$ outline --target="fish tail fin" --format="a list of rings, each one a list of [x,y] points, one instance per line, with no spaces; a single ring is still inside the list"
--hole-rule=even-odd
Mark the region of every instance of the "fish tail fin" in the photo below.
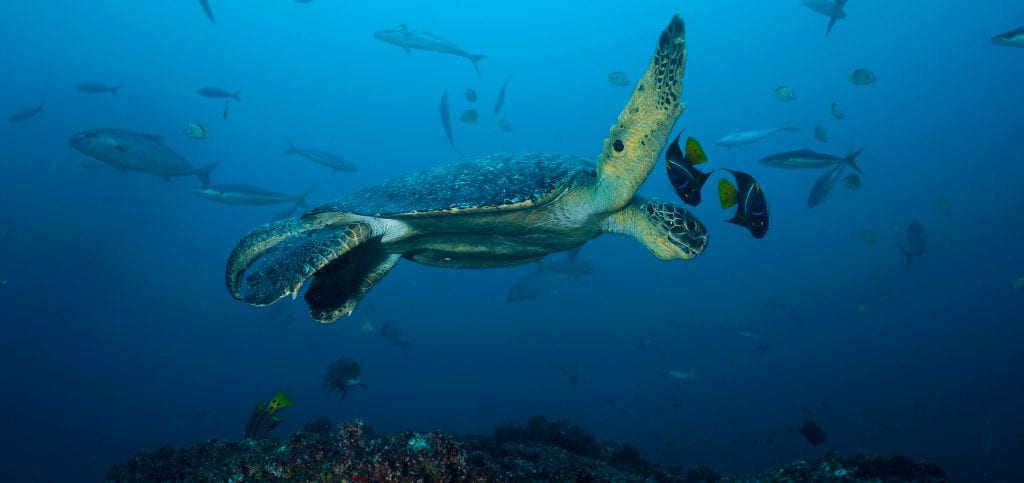
[[[282,155],[286,155],[293,154],[297,152],[297,149],[291,140],[287,140],[288,148],[281,153]]]
[[[721,208],[725,209],[736,205],[738,192],[736,187],[726,179],[721,179],[718,186],[718,190]]]
[[[904,256],[905,259],[904,270],[908,272],[912,264],[913,259],[913,255],[908,248],[898,244],[898,247]]]
[[[487,56],[483,55],[470,55],[468,58],[472,63],[478,75],[478,77],[482,77],[479,67],[478,62]]]
[[[696,189],[699,193],[703,188],[703,187],[710,178],[714,171],[714,170],[706,173],[698,171],[698,175],[695,181],[696,183]]]
[[[235,91],[232,95],[231,98],[237,101],[237,102],[241,102],[240,99],[240,90],[237,90],[239,91]]]
[[[306,198],[314,191],[311,189],[302,193],[297,197],[295,202],[295,206],[299,208],[308,209],[309,207]]]
[[[845,163],[860,174],[864,174],[862,170],[856,163],[856,158],[870,145],[865,145],[855,150],[851,148],[846,158],[845,159]]]
[[[215,161],[197,169],[193,173],[200,181],[204,186],[210,184],[210,174],[220,163],[219,161]]]

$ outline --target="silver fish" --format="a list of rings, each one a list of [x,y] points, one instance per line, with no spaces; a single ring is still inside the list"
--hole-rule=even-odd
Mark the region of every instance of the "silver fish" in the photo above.
[[[209,174],[219,163],[214,162],[198,168],[163,144],[160,136],[119,129],[102,128],[85,131],[72,136],[69,140],[70,146],[86,155],[103,162],[122,172],[137,171],[146,173],[166,179],[184,176],[195,176],[204,184],[209,184]]]
[[[628,76],[623,72],[617,71],[609,74],[608,76],[608,80],[612,85],[622,87],[628,86],[630,83]]]
[[[792,101],[796,99],[795,91],[791,87],[782,85],[777,87],[773,90],[773,94],[775,98],[779,100],[784,102],[788,102]]]
[[[992,37],[991,42],[996,45],[1012,47],[1024,48],[1024,27],[1021,27]]]
[[[789,126],[752,130],[739,132],[726,135],[714,141],[718,145],[729,147],[735,147],[755,143],[779,132],[795,132],[799,129]]]
[[[349,172],[355,172],[359,170],[354,164],[339,156],[326,151],[310,150],[297,147],[289,140],[287,149],[281,155],[291,155],[293,154],[301,156],[316,163],[338,171]]]
[[[849,75],[849,78],[854,85],[869,85],[877,81],[877,77],[870,69],[864,68],[858,68]]]
[[[109,86],[102,83],[89,82],[76,85],[76,89],[81,92],[93,94],[96,93],[110,93],[117,97],[119,90],[124,86],[118,85]]]
[[[395,28],[375,32],[374,37],[384,42],[401,47],[408,55],[412,49],[431,51],[463,57],[471,61],[479,77],[480,74],[478,63],[485,55],[471,54],[452,42],[431,33],[416,31],[408,28],[404,23]]]
[[[815,125],[813,130],[814,136],[819,142],[824,143],[828,143],[829,139],[828,135],[824,127],[820,125]]]
[[[229,183],[225,184],[209,184],[192,188],[193,193],[204,198],[226,204],[237,205],[253,205],[258,206],[288,203],[303,208],[307,208],[306,199],[310,191],[294,196],[272,191],[246,184],[236,183]]]

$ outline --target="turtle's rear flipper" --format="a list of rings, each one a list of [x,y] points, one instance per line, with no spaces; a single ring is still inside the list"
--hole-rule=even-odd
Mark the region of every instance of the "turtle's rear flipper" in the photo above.
[[[261,249],[249,257],[248,263],[240,266],[229,263],[229,286],[240,300],[258,306],[269,305],[288,295],[296,295],[306,280],[317,272],[371,239],[372,233],[371,227],[364,223],[352,223],[344,225],[329,225],[314,229],[301,229],[281,237],[273,245]],[[248,271],[243,288],[240,283],[231,288],[231,279],[240,279],[243,271]]]
[[[605,139],[602,151],[597,161],[598,187],[594,197],[598,211],[617,211],[626,205],[650,173],[667,141],[674,124],[684,108],[681,101],[683,77],[686,57],[684,24],[680,16],[674,16],[661,35],[657,48],[645,74],[638,82],[629,101],[610,130],[609,137]]]
[[[309,306],[311,317],[322,322],[331,322],[352,312],[363,296],[394,267],[402,256],[388,253],[380,241],[375,239],[354,248],[343,256],[339,257],[323,268],[316,272],[314,279],[304,297]]]

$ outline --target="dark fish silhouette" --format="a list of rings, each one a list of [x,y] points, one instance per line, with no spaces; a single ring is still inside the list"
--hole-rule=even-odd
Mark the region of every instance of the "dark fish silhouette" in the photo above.
[[[813,208],[821,204],[832,190],[839,179],[844,165],[838,163],[833,169],[827,172],[817,180],[815,181],[808,198],[808,207]]]
[[[344,158],[336,154],[327,151],[306,149],[295,146],[290,140],[287,148],[281,155],[289,155],[293,154],[298,155],[316,163],[338,171],[349,172],[358,172],[358,167]]]
[[[102,83],[88,82],[76,85],[76,89],[81,92],[90,94],[101,93],[110,93],[117,97],[118,91],[123,87],[120,85],[109,86]]]
[[[912,264],[913,258],[921,256],[926,253],[927,245],[928,235],[923,225],[916,221],[912,221],[908,226],[906,233],[906,244],[898,244],[899,248],[904,255],[905,259],[905,270],[909,270]]]
[[[511,79],[511,76],[507,77],[500,90],[496,99],[494,109],[494,113],[497,114],[502,108],[504,104],[506,93],[507,87]]]
[[[231,92],[217,87],[204,87],[196,91],[197,94],[203,97],[225,99],[232,99],[240,102],[240,91]]]
[[[454,143],[452,132],[447,92],[445,91],[442,96],[441,102],[439,108],[442,125],[449,140],[451,146],[461,155],[461,151],[459,149]]]
[[[216,24],[216,21],[208,0],[199,0],[199,3],[203,10],[205,14],[212,24]]]
[[[820,446],[826,439],[826,434],[819,425],[811,421],[806,421],[799,427],[799,431],[806,441],[813,446]]]
[[[866,145],[856,150],[851,150],[846,157],[835,156],[830,154],[817,152],[806,148],[797,150],[778,153],[767,156],[760,159],[761,163],[771,167],[787,169],[815,169],[839,165],[844,163],[859,173],[864,173],[856,163],[856,159],[868,146]]]
[[[466,100],[472,103],[475,103],[478,97],[476,91],[471,88],[470,88],[466,90],[465,96]]]
[[[29,119],[46,110],[43,102],[41,102],[37,107],[24,109],[15,112],[9,116],[9,122],[20,122]]]

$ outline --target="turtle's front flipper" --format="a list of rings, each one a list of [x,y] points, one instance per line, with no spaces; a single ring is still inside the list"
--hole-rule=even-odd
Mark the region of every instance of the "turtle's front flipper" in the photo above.
[[[328,265],[370,240],[380,246],[379,240],[373,239],[371,227],[365,223],[350,223],[318,227],[303,225],[274,237],[274,242],[258,242],[267,234],[260,230],[255,231],[243,240],[229,261],[227,278],[229,290],[236,298],[257,306],[269,305],[288,295],[296,295],[306,280]],[[247,273],[244,288],[241,282],[243,273]],[[265,247],[260,249],[246,249],[250,246]],[[301,224],[301,220],[284,220]],[[244,243],[251,238],[255,241]]]
[[[595,194],[594,207],[597,212],[611,212],[619,210],[627,204],[650,173],[666,143],[669,134],[676,120],[684,109],[681,98],[686,55],[685,46],[685,29],[682,19],[676,14],[662,33],[656,51],[644,76],[637,84],[629,101],[610,130],[610,136],[606,138],[597,164],[598,178],[598,188]]]
[[[322,322],[331,322],[352,312],[363,296],[394,267],[401,257],[397,254],[390,254],[385,251],[382,243],[375,240],[355,248],[346,255],[337,259],[317,272],[304,298],[309,306],[311,317]]]

